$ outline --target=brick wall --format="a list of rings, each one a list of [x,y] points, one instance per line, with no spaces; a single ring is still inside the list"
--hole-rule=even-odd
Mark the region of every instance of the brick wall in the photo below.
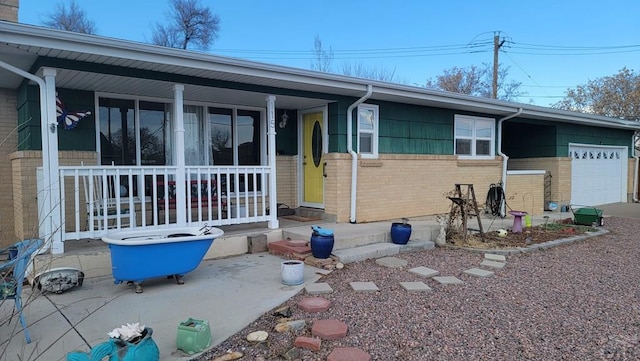
[[[507,211],[512,210],[524,211],[532,215],[539,215],[543,214],[544,208],[544,173],[538,174],[519,174],[515,175],[511,174],[507,174],[506,191],[505,197],[507,206]]]
[[[38,236],[38,222],[37,187],[36,168],[42,166],[42,153],[39,151],[18,151],[11,154],[11,164],[13,176],[13,192],[14,196],[13,205],[13,214],[15,215],[14,226],[15,231],[14,238],[23,239]],[[79,165],[82,161],[86,164],[96,164],[97,157],[97,153],[93,152],[79,151],[61,151],[59,154],[59,163],[61,166],[72,165]],[[74,204],[67,203],[66,208],[67,221],[66,228],[68,230],[74,227],[72,220]],[[73,184],[69,182],[65,187],[65,192],[68,194],[74,193]]]
[[[490,184],[500,182],[502,161],[498,158],[491,160],[458,160],[456,156],[426,155],[382,155],[376,160],[358,160],[358,184],[356,221],[360,223],[437,214],[449,212],[451,202],[445,196],[454,189],[456,183],[473,183],[478,204],[484,204]],[[347,154],[330,153],[326,156],[327,166],[327,177],[325,183],[325,212],[336,216],[337,222],[349,222],[350,212],[351,157]]]
[[[286,156],[278,155],[276,159],[277,187],[277,202],[285,204],[292,208],[298,207],[297,186],[298,179],[297,164],[297,156]]]
[[[508,170],[545,170],[551,173],[551,201],[557,202],[559,206],[562,204],[568,204],[571,196],[571,159],[567,157],[543,157],[539,158],[517,159],[510,159],[508,162]],[[510,186],[507,183],[507,188]]]
[[[19,0],[0,0],[0,20],[10,21],[14,22],[18,22],[18,14]]]

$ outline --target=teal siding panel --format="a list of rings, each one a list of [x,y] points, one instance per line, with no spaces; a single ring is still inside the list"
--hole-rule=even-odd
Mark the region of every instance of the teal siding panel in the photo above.
[[[57,129],[58,139],[58,149],[63,150],[96,151],[95,138],[95,113],[94,93],[84,91],[57,89],[58,95],[64,104],[65,111],[89,111],[93,113],[80,121],[75,129],[64,129],[63,125],[59,125]],[[40,107],[40,94],[37,86],[23,84],[18,91],[18,150],[42,150]]]
[[[389,154],[453,154],[453,124],[454,114],[459,113],[450,110],[419,106],[386,102],[367,102],[379,106],[379,152]]]
[[[568,151],[569,143],[574,143],[600,145],[624,146],[630,148],[634,132],[631,130],[616,129],[597,127],[589,127],[580,125],[566,124],[559,124],[558,128],[556,156],[568,156]],[[629,157],[633,157],[633,152],[629,151]]]
[[[289,118],[285,127],[281,129],[277,124],[276,128],[276,151],[278,155],[298,155],[298,115],[296,110],[286,109],[288,110],[280,109],[276,109],[276,124],[280,122],[285,111]]]
[[[575,143],[601,145],[630,146],[633,131],[564,123],[557,123],[543,122],[526,119],[517,119],[504,122],[503,135],[503,152],[513,158],[546,157],[567,157],[569,143]]]
[[[95,108],[94,93],[85,91],[58,89],[58,95],[63,103],[66,110],[71,112],[82,111],[90,111],[92,114],[80,120],[76,128],[72,129],[66,129],[61,125],[58,126],[58,146],[60,150],[96,151],[96,143],[95,136],[96,132],[95,125],[95,116],[96,112]]]
[[[37,86],[31,85],[24,81],[19,88],[17,94],[17,103],[18,123],[16,124],[17,130],[18,143],[17,150],[41,150],[42,146],[40,130],[40,106],[39,91]]]

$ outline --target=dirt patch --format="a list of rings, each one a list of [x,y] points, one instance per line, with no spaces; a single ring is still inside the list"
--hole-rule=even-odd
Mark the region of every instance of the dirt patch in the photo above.
[[[564,224],[554,223],[550,224],[526,228],[520,233],[507,232],[506,236],[500,237],[497,231],[487,232],[483,238],[478,234],[468,235],[464,241],[461,234],[453,234],[448,237],[447,243],[458,247],[473,248],[499,249],[524,247],[564,238],[572,237],[590,232],[597,231],[592,227],[569,224]]]

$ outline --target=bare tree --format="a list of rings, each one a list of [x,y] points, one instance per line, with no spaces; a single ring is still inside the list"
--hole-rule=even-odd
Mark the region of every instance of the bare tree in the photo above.
[[[459,93],[476,96],[492,98],[492,65],[485,63],[480,67],[473,65],[466,68],[461,68],[455,67],[444,70],[443,74],[427,80],[425,87],[435,89]],[[521,82],[507,80],[509,68],[500,65],[498,73],[498,99],[510,101],[524,94],[520,91]]]
[[[483,79],[486,77],[487,69],[481,69],[476,66],[471,66],[467,68],[462,68],[454,67],[444,70],[443,74],[435,77],[435,79],[428,79],[425,86],[429,88],[471,95],[482,96],[485,85]]]
[[[170,0],[171,10],[167,15],[168,19],[166,25],[162,23],[157,23],[153,26],[152,33],[152,43],[158,45],[184,49],[193,48],[203,50],[207,50],[212,42],[217,38],[220,27],[220,20],[218,16],[212,13],[209,7],[200,4],[200,0]]]
[[[67,7],[63,1],[57,3],[55,11],[48,15],[42,22],[45,26],[56,29],[89,34],[95,34],[96,32],[95,22],[87,18],[86,13],[78,5],[75,0],[72,0]]]
[[[567,89],[566,94],[564,99],[554,104],[553,107],[568,110],[602,115],[610,117],[620,118],[640,121],[640,74],[637,73],[625,67],[616,74],[612,76],[607,76],[588,81],[587,84],[580,85],[573,89]]]
[[[398,78],[394,67],[392,70],[391,68],[371,66],[367,66],[362,63],[352,63],[346,62],[342,64],[341,72],[345,75],[387,82],[393,82],[397,83],[400,82]]]
[[[333,52],[331,47],[327,50],[323,49],[322,41],[317,34],[314,39],[314,54],[315,56],[314,61],[311,66],[312,69],[323,72],[331,72],[333,57],[334,57]]]

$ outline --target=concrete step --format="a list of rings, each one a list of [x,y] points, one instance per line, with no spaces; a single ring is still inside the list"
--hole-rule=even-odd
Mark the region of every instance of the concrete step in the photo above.
[[[334,251],[353,248],[372,244],[385,243],[391,243],[390,228],[392,223],[381,222],[379,223],[351,224],[347,223],[329,224],[317,224],[321,227],[334,230]],[[436,226],[425,223],[412,224],[412,232],[410,240],[431,241],[437,237],[440,229]],[[283,239],[300,240],[310,241],[312,231],[310,226],[303,226],[283,229]]]
[[[391,243],[378,243],[365,245],[346,249],[334,250],[333,253],[340,261],[345,264],[355,262],[363,261],[367,259],[374,259],[408,252],[432,249],[436,247],[433,241],[410,240],[406,245],[399,245]]]
[[[334,250],[333,253],[340,261],[345,264],[362,261],[367,259],[371,259],[384,257],[399,254],[401,246],[391,243],[377,243],[351,248],[338,250]]]

